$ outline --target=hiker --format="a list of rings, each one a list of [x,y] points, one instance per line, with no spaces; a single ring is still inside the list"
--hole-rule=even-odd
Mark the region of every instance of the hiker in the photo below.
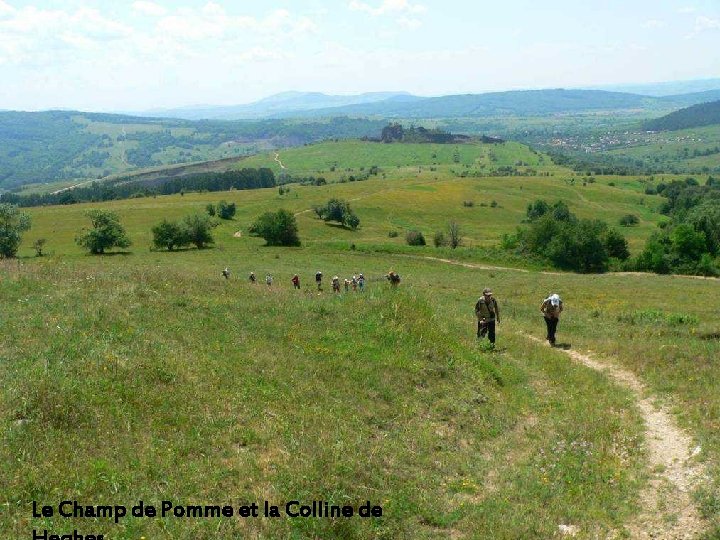
[[[339,278],[337,275],[332,278],[332,286],[333,292],[339,293],[340,291],[340,287]]]
[[[291,280],[295,289],[300,289],[300,282],[298,274],[295,274]]]
[[[356,291],[357,289],[357,276],[353,274],[351,282],[353,291]]]
[[[228,268],[226,267],[222,272],[223,277],[225,277],[225,279],[229,279],[230,275],[230,272]]]
[[[482,339],[487,334],[490,343],[494,346],[496,337],[495,332],[496,323],[500,324],[499,308],[496,300],[490,288],[485,288],[482,295],[475,305],[475,313],[478,320],[477,333],[477,337]]]
[[[563,310],[563,302],[558,294],[552,294],[545,298],[540,306],[540,310],[544,317],[547,328],[547,341],[554,347],[556,340],[555,336],[560,314]]]
[[[318,271],[315,275],[316,285],[317,283],[317,289],[318,291],[322,291],[322,272]]]
[[[349,292],[350,279],[349,281],[346,277],[344,280],[344,286],[346,294],[348,292]]]
[[[397,287],[397,286],[400,282],[400,278],[399,274],[391,270],[387,275],[386,277],[390,283],[392,287]]]
[[[358,277],[358,284],[360,292],[364,292],[365,280],[365,279],[362,273],[360,273]]]
[[[256,276],[254,272],[251,272],[249,276],[249,280],[251,284],[256,284],[256,280],[257,280]]]
[[[271,275],[269,274],[267,274],[265,280],[267,285],[270,286],[272,285],[273,279]]]

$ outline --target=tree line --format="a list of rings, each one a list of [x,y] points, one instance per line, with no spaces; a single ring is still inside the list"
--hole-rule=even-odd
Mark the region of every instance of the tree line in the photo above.
[[[109,181],[97,182],[54,193],[35,193],[29,194],[3,193],[1,201],[21,207],[29,207],[51,205],[63,205],[87,202],[98,202],[159,195],[165,195],[189,192],[243,190],[276,187],[276,180],[273,171],[268,168],[242,168],[244,169],[215,173],[197,173],[174,178],[165,177],[154,180],[145,180],[133,181],[127,178],[122,178]]]

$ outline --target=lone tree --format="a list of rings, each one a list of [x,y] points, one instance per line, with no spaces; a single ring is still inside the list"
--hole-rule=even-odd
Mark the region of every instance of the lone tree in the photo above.
[[[86,216],[91,220],[92,228],[88,230],[84,229],[82,233],[76,238],[76,243],[82,247],[89,250],[91,254],[102,254],[107,250],[115,247],[122,248],[126,248],[130,246],[131,242],[119,220],[118,216],[113,212],[96,209],[86,211]]]
[[[216,205],[216,210],[218,217],[225,220],[229,220],[233,218],[236,212],[236,206],[235,202],[229,203],[223,200]]]
[[[451,221],[448,225],[448,243],[452,249],[454,249],[461,245],[462,240],[461,239],[462,232],[459,224],[455,221]]]
[[[254,236],[258,236],[264,238],[267,246],[300,246],[301,243],[298,234],[298,229],[297,222],[294,215],[290,212],[284,209],[279,209],[276,213],[267,212],[258,217],[249,229],[249,233]]]
[[[17,206],[10,204],[4,203],[0,205],[0,257],[5,258],[10,258],[15,257],[22,239],[22,233],[30,229],[31,225],[31,218],[27,213],[19,211]]]

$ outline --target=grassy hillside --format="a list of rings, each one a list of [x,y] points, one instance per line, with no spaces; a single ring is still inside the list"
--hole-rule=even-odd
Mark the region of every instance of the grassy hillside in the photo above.
[[[587,184],[519,144],[434,147],[339,141],[279,152],[278,157],[293,175],[325,175],[336,182],[323,186],[294,186],[282,197],[276,189],[190,194],[28,210],[34,219],[17,260],[0,263],[0,292],[9,308],[0,313],[0,439],[0,485],[4,485],[0,529],[9,537],[27,538],[33,529],[105,533],[114,539],[251,537],[258,538],[553,538],[564,524],[577,527],[577,539],[624,535],[644,505],[639,492],[651,483],[644,429],[634,396],[601,374],[572,363],[563,353],[530,342],[524,334],[544,337],[538,304],[551,291],[559,292],[567,304],[559,335],[561,343],[633,370],[671,410],[699,448],[697,460],[707,465],[707,481],[695,496],[711,538],[720,532],[720,396],[717,281],[643,275],[588,276],[527,271],[533,263],[512,260],[491,247],[522,221],[528,201],[565,199],[575,214],[615,221],[628,212],[641,216],[640,226],[624,230],[636,251],[658,222],[659,197],[643,195],[647,179],[603,177]],[[116,525],[108,520],[31,518],[31,501],[53,505],[68,497],[89,504],[161,504],[233,504],[320,500],[357,506],[368,500],[383,507],[381,519],[123,519]],[[215,229],[215,248],[168,253],[149,250],[151,225],[198,211],[221,199],[238,203],[238,215]],[[92,258],[73,244],[92,206],[117,210],[134,243],[127,253]],[[248,226],[258,214],[283,206],[298,214],[302,248],[264,248],[262,240],[246,235]],[[496,352],[475,340],[472,306],[484,285],[494,288],[503,313]],[[404,230],[418,227],[429,236],[452,219],[461,223],[467,247],[456,250],[404,246]],[[362,221],[359,231],[348,231],[317,220],[310,209],[334,196],[348,199]],[[311,283],[316,270],[343,277],[362,272],[369,278],[366,293],[317,293]],[[551,176],[461,177],[462,172],[519,162]],[[442,262],[432,256],[491,265],[520,264],[523,268],[483,269]],[[340,181],[374,164],[379,174],[361,182]],[[248,272],[276,277],[273,287],[247,283]],[[49,257],[33,258],[32,241],[46,237]],[[383,276],[391,267],[403,276],[399,289],[391,290]],[[273,153],[250,159],[279,168]],[[302,291],[290,288],[294,272],[301,276]],[[224,266],[231,268],[231,280],[220,277]]]

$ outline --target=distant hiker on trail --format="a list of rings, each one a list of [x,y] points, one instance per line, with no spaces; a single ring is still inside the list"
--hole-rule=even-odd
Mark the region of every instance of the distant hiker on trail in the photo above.
[[[251,272],[249,276],[249,280],[251,284],[256,284],[257,279],[255,273],[253,272]]]
[[[265,280],[267,285],[270,286],[272,285],[273,281],[273,279],[271,275],[269,274],[267,274]]]
[[[340,285],[339,278],[337,275],[332,278],[332,286],[333,292],[339,293],[340,291]]]
[[[499,308],[496,300],[493,296],[491,289],[485,288],[483,291],[483,296],[479,298],[475,306],[475,313],[478,320],[477,333],[477,337],[483,339],[487,333],[489,341],[493,346],[495,343],[495,331],[496,323],[500,324]]]
[[[552,294],[544,300],[539,308],[544,317],[547,328],[547,339],[550,344],[554,346],[556,341],[555,336],[560,314],[563,310],[563,302],[558,294]]]
[[[318,271],[315,275],[316,285],[317,283],[317,289],[318,291],[322,291],[322,272]]]
[[[300,282],[298,274],[295,274],[291,280],[295,289],[300,289]]]
[[[358,284],[360,291],[360,292],[364,292],[365,280],[365,279],[362,273],[360,273],[358,277]]]
[[[230,272],[228,268],[226,267],[222,272],[223,277],[225,277],[225,279],[229,279],[230,275]]]
[[[344,284],[345,292],[349,292],[350,280],[349,281],[346,277],[344,280]]]
[[[351,282],[353,291],[356,291],[357,289],[357,276],[353,274]]]
[[[386,277],[390,283],[392,287],[397,287],[397,286],[400,282],[400,278],[399,274],[391,270],[387,275]]]

